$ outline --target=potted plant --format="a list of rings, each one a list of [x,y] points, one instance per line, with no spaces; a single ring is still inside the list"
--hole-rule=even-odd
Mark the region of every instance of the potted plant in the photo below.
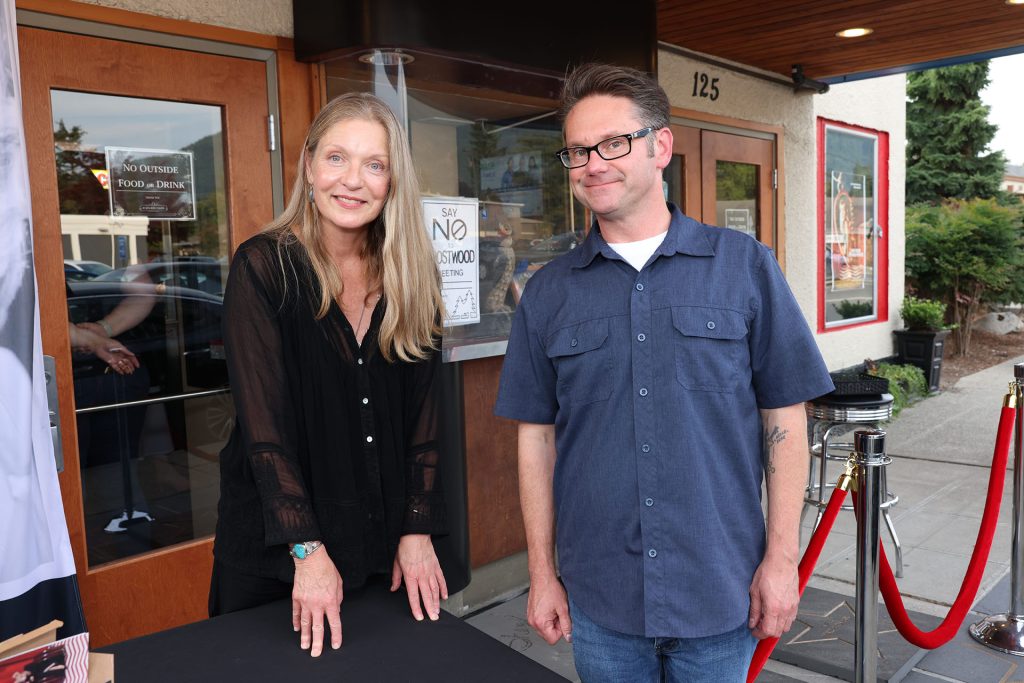
[[[911,364],[922,368],[928,383],[928,391],[933,392],[939,390],[942,361],[946,339],[950,331],[945,322],[946,304],[935,300],[906,296],[900,310],[900,314],[904,321],[905,329],[895,331],[898,362],[902,364]]]

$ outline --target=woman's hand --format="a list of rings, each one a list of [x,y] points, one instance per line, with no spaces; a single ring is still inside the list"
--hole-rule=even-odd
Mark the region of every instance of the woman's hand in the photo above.
[[[340,614],[340,606],[343,599],[343,581],[325,548],[321,547],[303,560],[295,559],[295,575],[292,594],[292,624],[295,631],[300,632],[300,645],[302,649],[310,649],[311,656],[316,657],[321,654],[323,648],[325,616],[331,632],[331,648],[338,649],[342,643],[342,628]]]
[[[438,620],[440,610],[439,599],[448,599],[448,590],[429,535],[425,534],[409,534],[401,536],[393,568],[392,592],[396,591],[404,580],[413,617],[420,622],[423,618],[423,606],[431,620]]]
[[[69,333],[72,347],[76,350],[93,354],[108,364],[111,369],[121,375],[130,375],[141,365],[136,356],[119,341],[97,333],[88,327],[69,323]]]

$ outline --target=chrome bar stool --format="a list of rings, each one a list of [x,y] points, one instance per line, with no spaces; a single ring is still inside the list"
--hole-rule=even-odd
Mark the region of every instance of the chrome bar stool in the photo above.
[[[844,396],[826,395],[805,403],[810,429],[810,451],[812,458],[804,500],[804,514],[809,507],[817,508],[817,513],[814,528],[819,524],[827,504],[826,492],[835,487],[835,482],[828,476],[828,463],[832,461],[845,463],[853,449],[853,442],[838,441],[843,436],[858,428],[875,427],[892,416],[893,395],[887,393],[867,396]],[[894,543],[896,559],[895,573],[898,578],[903,576],[902,548],[891,518],[890,510],[900,498],[888,490],[886,474],[883,467],[881,513]],[[843,510],[853,510],[852,504],[843,504]]]

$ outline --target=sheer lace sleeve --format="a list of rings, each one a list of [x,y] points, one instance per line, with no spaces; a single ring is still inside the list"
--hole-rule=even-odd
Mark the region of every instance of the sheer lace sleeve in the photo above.
[[[286,365],[282,348],[278,315],[281,299],[277,259],[270,253],[274,246],[264,243],[262,251],[252,247],[239,251],[232,265],[225,294],[224,335],[228,369],[236,411],[236,417],[253,477],[261,499],[266,546],[319,539],[320,533],[297,460],[295,432],[296,419],[289,396]]]
[[[443,496],[439,469],[440,454],[438,448],[439,412],[438,396],[439,392],[440,352],[433,352],[428,359],[414,363],[412,388],[406,400],[410,401],[408,413],[412,418],[409,428],[406,461],[406,480],[407,502],[402,534],[446,534],[446,510]]]

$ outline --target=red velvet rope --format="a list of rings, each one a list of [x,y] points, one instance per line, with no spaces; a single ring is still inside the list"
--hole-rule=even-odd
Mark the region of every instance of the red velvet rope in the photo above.
[[[799,583],[799,593],[802,595],[817,562],[828,535],[833,527],[836,518],[847,495],[847,491],[836,487],[830,498],[821,520],[811,538],[798,567]],[[778,642],[779,638],[768,638],[760,641],[757,646],[747,676],[747,683],[752,683],[764,666],[774,648]]]
[[[934,649],[947,643],[955,636],[976,596],[991,547],[998,519],[1010,443],[1015,416],[1015,408],[1004,407],[1001,412],[995,448],[990,474],[986,504],[973,553],[960,590],[947,616],[937,628],[929,632],[922,631],[913,624],[908,615],[883,547],[881,553],[880,589],[887,608],[898,630],[907,641],[921,648]]]
[[[894,576],[881,543],[880,590],[895,625],[903,637],[916,646],[927,649],[934,649],[950,641],[959,629],[976,595],[990,550],[997,522],[1016,410],[1005,406],[1001,411],[989,480],[986,504],[972,557],[960,590],[949,613],[940,626],[930,632],[923,632],[912,623],[906,610]],[[833,492],[821,521],[811,538],[799,566],[799,591],[801,596],[817,562],[824,544],[846,495],[846,491],[837,488]],[[747,676],[747,683],[752,683],[760,673],[779,639],[769,638],[758,642]]]

